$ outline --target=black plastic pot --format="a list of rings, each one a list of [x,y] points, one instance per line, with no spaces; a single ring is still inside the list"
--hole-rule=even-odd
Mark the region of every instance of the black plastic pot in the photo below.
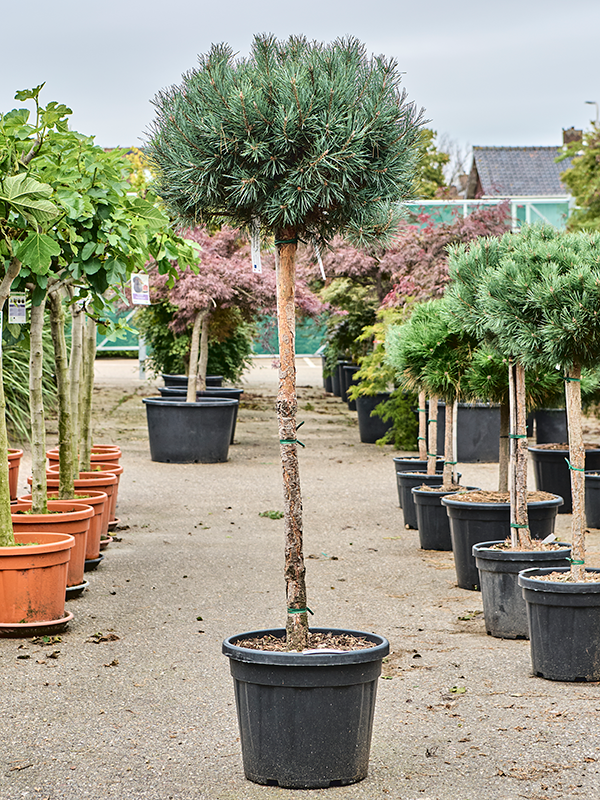
[[[344,403],[347,403],[346,387],[344,373],[344,367],[351,364],[351,362],[344,360],[338,360],[336,370],[339,389],[339,395]]]
[[[382,438],[385,434],[393,425],[393,420],[385,422],[378,416],[371,416],[372,412],[376,406],[389,399],[389,393],[382,393],[372,396],[359,396],[356,401],[356,406],[358,421],[360,441],[363,443],[375,443],[378,439]]]
[[[475,545],[472,550],[479,573],[486,630],[488,634],[498,638],[525,639],[529,638],[526,604],[517,580],[519,572],[533,567],[554,569],[568,567],[571,550],[569,546],[563,543],[565,550],[531,551],[526,552],[489,549],[500,542],[489,541]]]
[[[411,490],[415,507],[421,549],[448,551],[452,550],[452,545],[449,520],[446,508],[441,502],[441,498],[451,493],[442,490],[440,485],[439,491],[425,491],[416,486]],[[461,490],[473,491],[479,488],[468,486]]]
[[[336,365],[331,375],[331,390],[334,396],[339,397],[341,396],[340,377],[340,371]]]
[[[427,461],[419,459],[418,457],[394,457],[393,460],[395,468],[398,495],[399,507],[402,508],[402,496],[400,490],[400,485],[398,479],[398,473],[405,472],[426,472],[427,468]],[[441,473],[443,470],[444,460],[439,458],[436,462],[436,473]]]
[[[207,387],[207,390],[200,390],[196,392],[196,398],[199,400],[205,397],[209,398],[214,397],[221,398],[234,399],[238,401],[238,406],[235,408],[233,425],[230,444],[234,443],[235,432],[240,398],[244,390],[239,388],[229,387]],[[162,397],[166,399],[173,399],[185,401],[187,390],[186,388],[172,387],[159,387],[159,391]]]
[[[505,540],[510,534],[510,503],[482,503],[461,501],[449,495],[440,500],[448,512],[458,587],[470,590],[480,590],[480,579],[473,551],[474,545],[484,542]],[[528,503],[528,509],[530,532],[533,537],[543,539],[554,531],[557,510],[563,499],[557,496],[552,500]]]
[[[529,452],[532,459],[536,486],[538,490],[545,491],[560,495],[564,500],[564,505],[560,508],[559,513],[572,513],[572,505],[570,473],[567,461],[569,454],[569,449],[555,450],[549,450],[533,447],[528,447]],[[600,470],[600,449],[592,449],[585,452],[585,467],[586,471]]]
[[[483,403],[465,404],[459,402],[457,412],[457,459],[459,463],[476,462],[497,462],[499,458],[500,412],[500,406]],[[439,402],[438,407],[437,452],[444,452],[445,403]]]
[[[551,680],[566,681],[600,681],[600,582],[555,582],[534,579],[536,575],[549,574],[554,569],[529,569],[519,573],[518,580],[526,603],[529,626],[532,667],[534,675]],[[600,572],[597,568],[586,572]]]
[[[163,374],[160,376],[164,379],[165,386],[172,387],[187,388],[188,376],[179,374]],[[206,375],[206,386],[219,387],[222,385],[223,376],[219,375]]]
[[[322,371],[323,379],[323,386],[324,390],[328,393],[332,393],[333,391],[332,383],[332,379],[331,375],[325,375],[326,364],[325,361],[325,357],[321,356]]]
[[[227,461],[234,421],[234,416],[238,406],[238,400],[221,398],[202,398],[194,403],[181,402],[174,398],[143,398],[146,408],[151,457],[153,461],[177,463],[214,463]]]
[[[556,442],[568,442],[568,432],[566,408],[555,408],[553,409],[539,409],[535,411],[536,429],[536,440],[537,444],[551,443]]]
[[[348,396],[348,391],[351,385],[355,383],[354,377],[359,368],[357,365],[351,364],[345,364],[343,367],[342,374],[344,382],[344,391],[346,395],[346,400],[349,410],[356,411],[357,409],[356,400],[351,400]]]
[[[440,475],[437,473],[430,475],[420,472],[401,472],[397,474],[398,489],[401,500],[401,506],[403,513],[405,526],[416,530],[418,526],[416,509],[412,489],[423,485],[432,486],[440,484]],[[457,473],[457,479],[460,480],[460,473]]]
[[[363,779],[367,774],[377,683],[383,658],[389,653],[389,644],[384,637],[364,632],[316,628],[312,631],[357,635],[373,642],[374,648],[332,653],[295,653],[254,650],[237,646],[237,641],[269,634],[283,638],[286,632],[281,629],[249,632],[228,638],[223,643],[223,652],[229,659],[234,685],[245,776],[256,783],[298,789],[321,788],[351,784]]]
[[[585,472],[585,506],[586,520],[588,527],[595,528],[600,528],[600,472]]]

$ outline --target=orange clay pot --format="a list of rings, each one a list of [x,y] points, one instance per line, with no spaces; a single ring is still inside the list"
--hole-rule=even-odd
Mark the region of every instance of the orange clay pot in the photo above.
[[[69,557],[76,540],[70,535],[50,532],[42,532],[38,530],[30,533],[15,533],[15,538],[18,543],[36,542],[30,546],[12,546],[0,548],[0,635],[27,635],[27,627],[36,624],[51,624],[58,621],[68,621],[72,616],[65,617],[65,598]],[[15,626],[23,629],[15,633]]]
[[[105,510],[108,506],[108,497],[105,492],[94,490],[79,490],[75,492],[76,501],[92,507],[94,511],[94,515],[90,521],[90,525],[87,536],[87,540],[85,556],[85,561],[96,559],[99,557],[101,535],[103,529]],[[48,499],[58,499],[58,492],[48,492]],[[20,500],[27,501],[31,501],[32,497],[30,494],[21,497]]]
[[[91,455],[91,462],[102,462],[119,463],[122,453],[119,447],[115,445],[102,445],[93,445]],[[51,468],[59,463],[59,452],[58,447],[48,450],[46,454]]]
[[[92,467],[91,474],[95,474],[99,472],[107,473],[111,473],[117,476],[117,483],[110,499],[109,522],[116,521],[116,508],[118,497],[118,492],[120,477],[125,468],[116,463],[104,462],[93,462]],[[57,473],[59,469],[59,465],[50,464],[48,474]]]
[[[9,473],[9,481],[10,497],[11,501],[16,500],[18,493],[18,479],[20,463],[23,453],[23,449],[8,449]]]
[[[102,527],[102,535],[108,535],[108,529],[110,509],[110,500],[118,482],[117,476],[103,471],[104,472],[80,472],[80,477],[74,481],[75,490],[87,493],[88,490],[99,491],[106,493],[108,498],[104,508]],[[47,473],[47,487],[48,491],[57,491],[59,488],[59,480],[57,472],[48,470]],[[31,485],[32,479],[28,478],[29,485]]]
[[[80,586],[84,581],[84,566],[87,543],[87,535],[94,512],[91,506],[73,501],[53,500],[48,500],[48,510],[54,513],[44,514],[18,513],[30,511],[32,505],[31,501],[20,501],[10,506],[14,533],[27,533],[41,530],[71,535],[75,541],[70,557],[67,576],[67,587]]]

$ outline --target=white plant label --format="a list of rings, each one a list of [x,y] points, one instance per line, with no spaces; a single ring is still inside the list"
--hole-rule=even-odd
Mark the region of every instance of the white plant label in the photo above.
[[[260,219],[256,217],[252,219],[251,232],[251,250],[252,268],[254,273],[262,273],[261,255],[260,248]]]
[[[8,324],[26,324],[27,319],[26,314],[26,293],[16,293],[10,295],[8,301]]]
[[[142,273],[138,273],[131,276],[131,286],[132,304],[150,305],[149,286],[149,275]]]
[[[323,280],[326,281],[326,277],[318,243],[315,236],[312,241],[315,253],[317,260],[321,273]]]

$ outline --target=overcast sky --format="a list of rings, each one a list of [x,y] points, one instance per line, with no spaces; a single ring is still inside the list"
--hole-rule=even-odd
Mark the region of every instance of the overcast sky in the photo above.
[[[228,2],[193,0],[32,0],[24,5],[0,0],[0,112],[15,108],[14,91],[47,82],[41,99],[62,101],[73,109],[72,128],[94,136],[100,146],[139,146],[153,114],[152,99],[161,88],[180,82],[182,73],[196,66],[197,56],[216,42],[228,42],[239,54],[247,54],[254,33],[271,32],[280,38],[299,33],[325,42],[346,35],[354,35],[365,43],[369,52],[395,57],[410,99],[425,110],[432,128],[460,145],[559,145],[563,127],[588,128],[597,110],[585,100],[600,101],[600,0],[504,0],[494,3],[484,0],[291,0],[232,0]]]

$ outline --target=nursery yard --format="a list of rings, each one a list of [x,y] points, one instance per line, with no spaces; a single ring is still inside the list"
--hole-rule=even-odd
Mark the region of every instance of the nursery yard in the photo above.
[[[76,615],[67,632],[52,641],[0,640],[2,737],[0,743],[0,797],[4,800],[71,800],[111,798],[122,800],[285,800],[326,796],[330,800],[518,800],[561,800],[600,797],[600,688],[598,684],[555,683],[532,677],[528,642],[493,639],[485,634],[480,594],[456,588],[452,553],[419,550],[417,531],[405,530],[397,500],[392,449],[359,443],[356,414],[320,388],[320,369],[299,358],[299,419],[304,419],[300,464],[303,492],[308,593],[313,625],[371,630],[388,637],[392,649],[379,684],[369,775],[363,782],[348,787],[298,792],[253,784],[244,780],[229,664],[220,649],[225,636],[253,629],[279,626],[284,623],[283,522],[259,514],[283,509],[275,411],[276,373],[265,360],[246,377],[246,396],[239,413],[236,440],[226,464],[161,464],[150,461],[142,397],[155,390],[137,378],[137,361],[99,361],[95,402],[95,442],[119,443],[124,455],[118,514],[121,524],[97,572],[86,573],[90,588],[67,606]],[[460,464],[464,484],[496,489],[497,465]],[[589,564],[600,567],[600,530],[589,536]],[[569,515],[558,516],[559,538],[569,539]],[[589,440],[600,440],[599,423],[588,419]],[[23,460],[19,489],[25,490],[30,460]]]

